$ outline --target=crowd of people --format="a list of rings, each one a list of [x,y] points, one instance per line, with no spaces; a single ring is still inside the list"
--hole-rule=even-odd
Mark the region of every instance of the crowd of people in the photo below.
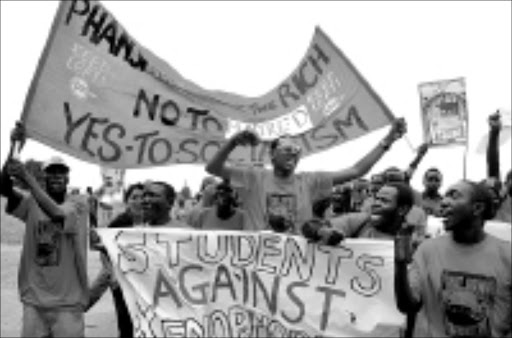
[[[487,177],[479,182],[464,180],[452,183],[442,195],[443,175],[437,167],[428,168],[423,175],[423,192],[411,188],[411,178],[429,149],[427,144],[422,145],[407,168],[391,167],[366,179],[372,168],[407,130],[404,119],[396,119],[385,138],[352,166],[336,171],[308,172],[297,173],[296,168],[301,156],[301,147],[292,136],[284,135],[272,141],[270,148],[271,167],[230,165],[228,157],[235,148],[254,146],[261,142],[255,132],[243,131],[231,137],[205,167],[210,176],[205,178],[198,194],[186,201],[167,182],[151,181],[129,185],[124,194],[125,210],[105,226],[114,228],[137,227],[178,227],[207,230],[272,231],[298,236],[326,245],[337,245],[346,238],[388,239],[395,241],[395,292],[397,308],[408,317],[401,336],[460,337],[511,337],[511,244],[486,232],[485,222],[492,219],[511,223],[512,176],[510,171],[501,179],[498,142],[501,125],[499,113],[489,116],[490,134],[487,155]],[[6,211],[26,223],[26,229],[19,269],[19,294],[23,306],[22,337],[42,337],[51,336],[84,337],[84,315],[108,288],[112,292],[120,337],[133,337],[133,325],[121,290],[115,279],[108,256],[93,228],[97,203],[91,191],[87,198],[67,193],[70,167],[56,157],[44,164],[44,186],[37,182],[19,159],[9,157],[1,172],[1,195],[7,198]],[[102,270],[90,284],[87,273],[87,250],[89,245],[100,252]],[[427,230],[428,217],[444,218],[445,233],[433,237]],[[23,125],[17,125],[11,136],[12,142],[25,142]],[[14,189],[13,179],[25,181],[28,191]]]

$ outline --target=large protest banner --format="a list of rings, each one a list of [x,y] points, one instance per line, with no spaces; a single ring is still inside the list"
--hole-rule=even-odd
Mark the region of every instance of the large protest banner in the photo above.
[[[468,136],[468,115],[466,97],[465,82],[464,78],[453,79],[422,83],[418,87],[420,96],[421,108],[421,116],[423,124],[424,142],[428,143],[435,146],[440,146],[454,144],[466,144]]]
[[[293,73],[272,91],[258,98],[250,98],[219,91],[206,90],[187,80],[165,62],[134,40],[109,11],[98,1],[61,1],[26,100],[22,119],[26,126],[27,136],[86,161],[116,168],[138,168],[165,165],[171,163],[205,163],[216,153],[228,135],[245,128],[253,128],[264,140],[286,133],[295,135],[304,144],[304,156],[327,149],[389,124],[393,115],[351,63],[318,27],[307,53]],[[240,162],[262,162],[267,160],[268,141],[251,150],[237,149],[229,159]]]
[[[370,337],[397,336],[404,319],[395,306],[393,287],[393,241],[375,240],[348,240],[336,247],[321,246],[307,242],[304,238],[273,233],[235,232],[221,231],[217,232],[186,229],[139,228],[135,229],[103,229],[99,231],[113,264],[113,269],[121,287],[134,323],[135,335],[140,337]]]

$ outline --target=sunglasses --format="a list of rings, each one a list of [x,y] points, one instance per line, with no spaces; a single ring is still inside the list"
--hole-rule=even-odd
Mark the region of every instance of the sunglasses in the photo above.
[[[56,169],[51,169],[53,170],[48,170],[44,171],[46,175],[57,175],[62,176],[70,174],[68,170]]]
[[[293,154],[295,155],[300,153],[301,151],[301,147],[297,145],[286,145],[284,146],[280,146],[276,148],[281,152]]]

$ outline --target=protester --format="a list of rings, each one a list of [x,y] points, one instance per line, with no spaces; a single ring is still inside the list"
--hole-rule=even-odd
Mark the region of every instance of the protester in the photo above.
[[[173,228],[182,227],[188,227],[185,223],[171,219],[171,212],[176,196],[174,188],[169,183],[158,181],[147,182],[144,189],[142,206],[143,210],[145,225],[152,227],[169,227]]]
[[[404,224],[406,216],[413,205],[413,194],[411,189],[406,183],[386,183],[377,193],[370,213],[356,212],[346,214],[332,218],[324,222],[319,222],[316,220],[310,220],[303,225],[302,230],[305,237],[312,241],[326,244],[333,243],[329,240],[336,232],[336,238],[370,238],[393,239],[397,232]]]
[[[197,224],[199,216],[203,209],[210,207],[212,207],[214,203],[215,187],[217,184],[217,179],[213,176],[207,176],[201,181],[200,189],[195,198],[197,201],[184,218],[184,222],[190,225]]]
[[[512,221],[512,203],[510,189],[511,182],[510,171],[507,175],[504,186],[501,182],[499,146],[499,137],[502,127],[501,117],[499,111],[490,115],[488,119],[489,127],[489,139],[486,153],[487,167],[487,179],[483,181],[493,196],[495,209],[497,210],[495,220],[511,223]]]
[[[129,312],[120,287],[113,274],[112,265],[103,246],[98,246],[100,253],[100,257],[102,264],[102,269],[92,284],[89,290],[90,296],[86,311],[93,307],[107,289],[110,288],[113,297],[117,320],[118,334],[119,337],[133,337],[133,326]],[[144,185],[137,183],[129,186],[124,195],[124,202],[126,205],[126,210],[114,218],[108,226],[110,228],[127,228],[141,225],[143,221],[142,204],[142,197],[144,190]]]
[[[52,158],[44,164],[45,188],[41,187],[33,175],[29,173],[23,163],[17,159],[9,157],[2,173],[0,193],[7,198],[6,212],[18,218],[26,224],[18,276],[19,295],[23,306],[21,337],[84,337],[84,310],[88,300],[87,253],[88,238],[87,229],[88,206],[87,201],[79,196],[71,196],[66,194],[69,181],[69,167],[61,158]],[[17,124],[11,136],[11,142],[25,142],[25,131],[23,125]],[[27,194],[22,194],[14,189],[12,178],[19,179],[27,185],[29,190]]]
[[[423,179],[424,190],[421,195],[421,199],[422,207],[426,214],[438,217],[442,216],[441,215],[441,205],[442,197],[439,191],[442,184],[442,174],[438,168],[433,167],[428,169],[425,173]]]
[[[414,199],[414,204],[406,216],[407,223],[415,227],[415,234],[418,238],[418,242],[426,235],[427,215],[420,205],[421,199],[419,194],[412,188]],[[395,167],[390,167],[383,172],[382,175],[384,180],[384,184],[395,183],[402,183],[410,186],[410,183],[407,179],[406,173]],[[375,197],[371,196],[366,199],[361,208],[361,212],[371,214],[372,207],[375,203]]]
[[[224,181],[216,185],[215,189],[214,202],[214,206],[204,208],[200,213],[196,223],[190,224],[195,228],[207,230],[245,230],[247,227],[247,216],[246,212],[238,208],[235,193],[232,187],[228,181]]]
[[[249,167],[247,168],[235,167],[226,163],[231,152],[238,146],[257,145],[260,141],[257,135],[249,131],[244,131],[232,136],[211,160],[206,167],[208,173],[231,180],[235,184],[239,184],[252,189],[243,196],[242,202],[249,216],[251,230],[260,230],[268,228],[282,232],[298,233],[301,224],[312,218],[312,207],[313,201],[330,194],[333,185],[341,184],[362,176],[377,162],[396,140],[403,136],[406,130],[406,125],[403,118],[395,121],[388,135],[370,152],[352,167],[336,172],[305,172],[296,174],[295,170],[301,155],[301,148],[292,136],[285,135],[273,140],[270,145],[270,156],[273,169],[269,170],[262,168]]]
[[[442,201],[444,223],[446,234],[424,241],[415,253],[411,265],[410,232],[403,231],[395,238],[395,291],[397,306],[402,313],[419,312],[427,324],[417,330],[418,336],[431,337],[504,337],[511,335],[511,249],[510,244],[487,233],[484,228],[485,222],[493,217],[492,198],[485,187],[470,181],[460,181],[448,189]]]
[[[345,237],[356,238],[377,238],[392,239],[405,221],[406,216],[412,208],[414,199],[412,190],[406,183],[386,183],[377,193],[375,200],[370,213],[352,213],[339,217],[330,220],[333,228],[341,232]]]

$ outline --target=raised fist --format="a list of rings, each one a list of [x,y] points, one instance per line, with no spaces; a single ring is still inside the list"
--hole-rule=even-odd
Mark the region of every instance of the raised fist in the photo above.
[[[20,142],[20,149],[22,148],[25,143],[26,139],[26,134],[24,125],[19,121],[17,121],[15,126],[11,132],[11,142]]]
[[[406,122],[404,118],[400,118],[395,120],[390,131],[389,132],[387,136],[387,139],[392,142],[393,142],[401,138],[407,131],[407,126]]]
[[[499,112],[500,111],[497,111],[489,116],[488,121],[491,131],[500,131],[502,127],[501,116]]]

